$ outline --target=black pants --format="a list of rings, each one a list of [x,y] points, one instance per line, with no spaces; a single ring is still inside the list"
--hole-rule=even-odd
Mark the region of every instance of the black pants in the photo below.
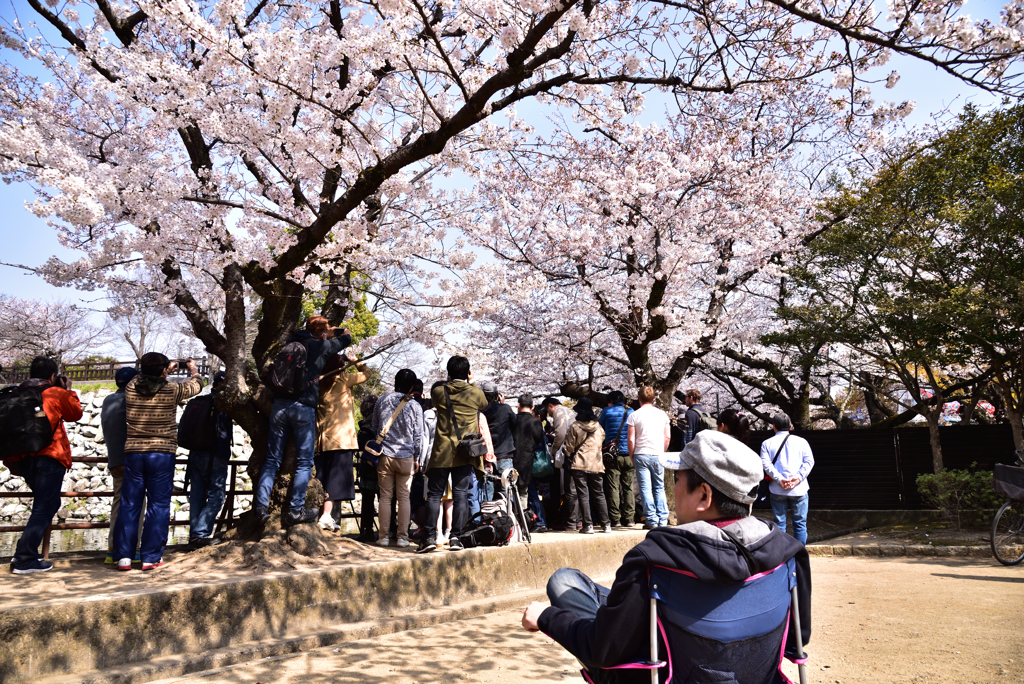
[[[577,470],[572,470],[572,479],[575,486],[577,509],[581,511],[583,526],[590,526],[594,524],[591,511],[591,499],[593,498],[594,508],[597,518],[597,524],[602,527],[609,524],[608,511],[603,486],[603,476],[599,473],[593,473]],[[573,518],[579,520],[574,510]]]
[[[436,527],[441,500],[447,488],[449,475],[451,476],[453,493],[453,514],[451,536],[457,537],[466,523],[468,515],[468,501],[470,486],[470,478],[475,476],[475,471],[469,464],[452,468],[433,468],[428,470],[426,474],[427,484],[427,495],[426,518],[424,522],[426,533],[425,539],[432,542],[436,537]]]
[[[604,477],[604,489],[606,496],[609,514],[612,524],[616,525],[621,524],[629,526],[633,524],[635,508],[633,485],[634,468],[628,454],[618,454],[614,457],[605,456],[603,460],[605,468]]]

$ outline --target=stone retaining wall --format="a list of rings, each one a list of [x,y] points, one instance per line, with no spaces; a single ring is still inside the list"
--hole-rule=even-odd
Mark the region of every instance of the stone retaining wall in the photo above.
[[[102,389],[80,395],[84,415],[79,422],[66,424],[72,448],[72,457],[95,457],[106,458],[106,450],[100,425],[100,413],[103,400],[111,391]],[[0,465],[0,492],[26,492],[26,498],[0,498],[0,520],[13,524],[19,524],[27,520],[32,504],[31,492],[20,477],[13,476],[7,468]],[[64,480],[62,491],[112,491],[113,483],[106,463],[74,463]],[[73,523],[88,522],[104,522],[109,518],[110,497],[65,498],[57,515],[61,522]],[[234,426],[233,460],[247,460],[252,452],[249,437],[240,427]],[[187,496],[175,496],[172,502],[172,514],[181,511],[177,517],[186,517],[189,506]],[[244,467],[238,467],[236,489],[249,490],[251,483]],[[175,468],[175,490],[183,489],[186,466],[182,463]],[[235,516],[248,509],[250,497],[244,496],[235,499]],[[178,458],[187,457],[187,450],[177,449]],[[179,418],[183,409],[179,407]]]

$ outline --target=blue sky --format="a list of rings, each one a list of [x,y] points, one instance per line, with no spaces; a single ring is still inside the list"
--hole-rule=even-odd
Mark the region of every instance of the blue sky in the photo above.
[[[893,68],[901,73],[901,81],[890,91],[878,86],[874,93],[876,100],[916,100],[916,109],[907,122],[916,127],[930,123],[933,114],[949,109],[953,113],[959,112],[968,101],[984,108],[998,104],[999,99],[973,88],[923,62],[903,57],[895,57],[884,69],[885,75]],[[38,266],[52,255],[67,259],[76,258],[76,254],[60,246],[53,229],[25,209],[25,203],[33,199],[32,189],[26,184],[0,184],[0,211],[4,216],[0,229],[0,262]],[[40,278],[15,268],[0,266],[0,293],[21,297],[44,299],[63,299],[88,303],[96,302],[97,293],[79,293],[72,289],[51,287]],[[969,2],[964,9],[970,15],[997,18],[1000,2]],[[0,16],[5,24],[12,16],[12,3],[0,1]],[[29,15],[20,9],[25,6],[23,0],[14,0],[23,19]],[[4,51],[5,58],[9,58],[9,51]]]

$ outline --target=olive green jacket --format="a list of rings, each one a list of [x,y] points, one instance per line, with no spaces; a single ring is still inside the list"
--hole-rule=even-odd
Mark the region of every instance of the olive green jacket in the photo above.
[[[443,387],[437,387],[431,393],[432,404],[437,414],[436,432],[427,469],[440,468],[450,468],[465,465],[472,465],[475,469],[483,471],[483,459],[479,458],[472,462],[459,458],[456,453],[458,441],[450,419]],[[450,394],[452,407],[462,436],[479,432],[478,415],[488,404],[483,392],[475,386],[461,380],[451,380],[445,386]]]

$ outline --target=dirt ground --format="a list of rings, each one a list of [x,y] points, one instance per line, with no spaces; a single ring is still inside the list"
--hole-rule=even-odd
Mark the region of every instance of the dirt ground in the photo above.
[[[1005,568],[987,560],[964,560],[813,557],[812,561],[814,633],[809,646],[808,682],[845,684],[889,682],[938,683],[1024,682],[1024,567]],[[575,660],[545,635],[525,633],[519,626],[520,611],[508,611],[488,616],[270,659],[164,682],[203,684],[310,684],[354,682],[388,684],[465,681],[501,684],[581,681]],[[797,668],[787,665],[787,672],[795,681]]]

